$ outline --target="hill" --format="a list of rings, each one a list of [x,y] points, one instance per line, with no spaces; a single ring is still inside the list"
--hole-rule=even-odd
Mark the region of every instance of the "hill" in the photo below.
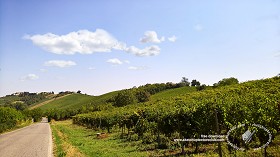
[[[196,138],[202,135],[229,135],[229,142],[239,143],[238,148],[259,148],[268,142],[272,146],[267,148],[269,154],[279,154],[278,142],[270,137],[279,137],[280,123],[280,77],[274,77],[269,79],[250,81],[238,84],[215,87],[200,91],[193,91],[190,87],[167,90],[158,93],[153,96],[152,101],[138,104],[133,104],[121,107],[116,107],[109,110],[104,110],[83,114],[79,114],[73,117],[73,123],[78,125],[85,126],[94,130],[102,129],[106,129],[109,135],[113,132],[117,132],[120,139],[125,138],[129,141],[139,141],[138,147],[144,150],[153,150],[162,149],[168,152],[175,150],[184,153],[184,146],[180,145],[173,139],[192,138]],[[243,143],[242,135],[248,128],[252,129],[256,132],[250,144]],[[194,153],[197,153],[198,147],[212,147],[211,151],[218,151],[208,143],[200,143],[200,146],[196,144]],[[228,147],[224,142],[223,151],[231,153],[234,147]],[[257,153],[256,151],[249,155],[239,155],[242,156],[258,156],[262,153],[260,148]],[[192,92],[176,95],[188,90]],[[169,99],[159,99],[169,96]],[[203,153],[207,152],[204,149]]]
[[[45,104],[37,108],[39,108],[44,110],[49,109],[61,109],[76,108],[80,107],[86,104],[88,104],[96,97],[87,95],[79,94],[68,94],[70,95],[66,95],[61,98],[56,98],[52,101]]]
[[[71,95],[72,94],[69,94],[65,95],[58,97],[55,95],[51,96],[53,97],[47,97],[50,98],[44,101],[40,102],[30,105],[29,109],[32,109],[30,110],[37,108],[38,108],[46,104],[48,104],[53,101],[58,100],[64,97]]]
[[[181,88],[170,89],[162,91],[151,96],[151,101],[153,101],[165,99],[170,99],[170,98],[182,95],[193,92],[197,91],[195,87],[179,87]]]
[[[53,92],[46,92],[36,93],[22,92],[19,92],[9,95],[4,96],[6,97],[1,97],[0,100],[0,106],[6,106],[15,108],[18,110],[23,110],[27,108],[48,100],[55,95]]]
[[[93,107],[97,110],[107,109],[108,107],[112,107],[111,103],[113,98],[121,91],[114,91],[98,96],[92,96],[79,94],[75,94],[69,95],[60,99],[56,99],[48,100],[45,102],[41,103],[39,108],[44,109],[42,110],[51,109],[79,109],[83,107]],[[154,101],[165,99],[169,99],[176,96],[183,95],[187,93],[193,92],[197,91],[195,87],[181,87],[179,88],[167,89],[154,94],[151,97],[151,102]]]

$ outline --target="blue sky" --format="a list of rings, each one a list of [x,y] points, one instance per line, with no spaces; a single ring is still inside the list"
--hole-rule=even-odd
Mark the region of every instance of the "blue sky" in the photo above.
[[[46,0],[42,1],[34,0],[0,0],[0,96],[20,91],[38,92],[45,91],[52,91],[57,92],[69,90],[74,91],[80,90],[84,93],[97,95],[116,90],[152,83],[179,82],[183,76],[190,80],[196,79],[205,84],[210,85],[224,78],[235,77],[242,81],[266,78],[275,76],[280,73],[280,0],[235,0],[230,1],[214,0],[210,1],[194,0],[176,0],[172,1],[154,0],[143,0],[139,1],[123,0],[116,1],[110,0],[99,1],[87,0]]]

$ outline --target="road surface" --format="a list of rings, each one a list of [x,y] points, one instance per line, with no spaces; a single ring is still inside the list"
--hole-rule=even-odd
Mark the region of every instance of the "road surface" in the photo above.
[[[43,117],[42,122],[30,125],[30,126],[21,129],[8,133],[0,135],[0,156],[7,157],[52,157],[52,142],[50,125],[47,123],[47,119]]]

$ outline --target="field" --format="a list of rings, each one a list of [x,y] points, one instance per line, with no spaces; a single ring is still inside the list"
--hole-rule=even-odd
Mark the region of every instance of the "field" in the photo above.
[[[144,103],[133,104],[121,107],[112,108],[108,110],[104,110],[83,114],[79,114],[73,117],[73,123],[93,129],[103,129],[110,133],[115,127],[119,127],[119,134],[128,134],[135,137],[138,141],[142,141],[142,146],[148,146],[147,149],[156,150],[171,151],[181,149],[183,154],[187,152],[183,149],[190,148],[185,143],[179,144],[172,140],[176,139],[200,137],[200,135],[205,135],[226,134],[232,127],[243,124],[247,127],[255,123],[265,126],[271,133],[273,137],[279,136],[280,123],[279,118],[279,101],[280,77],[273,77],[275,78],[247,82],[238,84],[207,89],[200,91],[194,91],[189,87],[166,90],[158,93],[152,96],[152,100]],[[229,137],[242,144],[242,147],[247,148],[251,146],[259,146],[268,139],[268,135],[261,131],[253,135],[256,142],[249,145],[242,143],[241,135],[238,134],[246,132],[245,128],[242,128]],[[204,143],[192,152],[196,154],[200,147],[205,147]],[[273,149],[267,154],[275,154],[279,153]],[[223,148],[225,154],[229,151],[233,151],[229,148]],[[257,151],[249,154],[253,157],[257,153],[262,153]],[[212,150],[203,152],[203,153],[210,152]],[[273,146],[275,141],[271,141]],[[130,137],[125,138],[130,140]]]
[[[82,127],[75,125],[73,125],[71,119],[66,121],[52,122],[51,127],[53,132],[55,145],[55,153],[57,157],[64,156],[71,156],[75,157],[82,156],[110,157],[114,156],[115,157],[135,156],[139,157],[143,156],[143,157],[149,154],[146,152],[141,152],[137,150],[135,145],[140,142],[125,142],[117,138],[118,134],[114,133],[105,136],[98,139],[96,134],[100,131],[95,131]]]
[[[52,121],[51,125],[56,147],[55,151],[57,156],[178,156],[182,155],[195,156],[218,156],[219,149],[224,156],[262,156],[265,152],[263,148],[256,151],[250,148],[258,148],[268,140],[269,136],[263,130],[251,135],[254,141],[246,145],[241,135],[247,130],[252,129],[258,132],[257,128],[252,128],[251,124],[260,124],[269,130],[272,136],[272,140],[266,150],[267,156],[277,156],[280,152],[280,105],[280,77],[272,77],[274,78],[237,83],[226,85],[208,86],[202,89],[188,85],[164,83],[160,84],[149,84],[135,88],[112,92],[98,96],[91,96],[77,93],[65,95],[61,97],[49,99],[36,105],[29,105],[38,108],[21,111],[17,111],[19,114],[24,113],[21,119],[25,118],[27,112],[28,118],[35,117],[34,113],[41,114],[48,117]],[[221,150],[216,142],[178,142],[173,139],[199,138],[202,135],[226,135],[232,128],[240,125],[241,123],[247,126],[235,131],[229,137],[241,147],[247,150],[244,152],[235,150],[225,142],[221,142]],[[15,118],[15,123],[19,120]],[[117,100],[121,100],[117,104]]]
[[[96,130],[88,129],[84,127],[72,124],[71,120],[65,121],[52,121],[51,126],[53,134],[55,147],[54,152],[56,157],[61,157],[65,156],[70,157],[82,157],[86,156],[103,157],[131,157],[138,156],[136,157],[169,156],[185,156],[180,154],[180,149],[167,150],[157,149],[148,149],[149,145],[142,144],[142,142],[132,138],[129,140],[119,138],[119,134],[117,129],[110,133],[107,133],[98,137],[97,138],[97,134],[103,132],[102,130]],[[194,153],[195,147],[193,143],[189,143],[188,147],[184,148],[187,153],[187,156],[198,157],[206,156],[209,157],[218,157],[217,148],[217,143],[206,143],[202,144],[197,152],[198,153]],[[250,157],[262,156],[264,150],[240,152],[242,151],[235,151],[234,154],[230,154],[227,150],[228,145],[224,142],[222,144],[222,148],[223,156],[252,156]],[[280,136],[277,136],[274,141],[274,144],[267,149],[269,156],[277,157],[279,152],[280,146]]]
[[[44,105],[39,107],[40,108],[43,110],[56,108],[59,109],[63,109],[79,107],[85,104],[87,104],[91,102],[94,98],[94,97],[86,95],[78,94],[70,94],[72,95],[68,95],[60,99],[52,101]]]
[[[111,98],[117,94],[117,90],[116,92],[112,92],[98,96],[93,96],[81,94],[71,94],[59,99],[54,99],[54,100],[39,107],[39,108],[43,110],[54,109],[63,109],[61,110],[70,109],[78,109],[84,106],[84,107],[89,106],[95,106],[102,105],[106,104],[106,101]]]

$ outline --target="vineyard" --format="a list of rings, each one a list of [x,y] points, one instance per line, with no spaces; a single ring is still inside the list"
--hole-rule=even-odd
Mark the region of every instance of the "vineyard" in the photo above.
[[[117,107],[106,110],[97,111],[85,114],[80,114],[73,117],[73,123],[95,129],[105,129],[110,133],[113,128],[118,128],[120,134],[122,138],[141,140],[143,144],[152,145],[153,149],[157,148],[164,149],[174,149],[182,147],[182,143],[174,142],[174,139],[181,138],[188,138],[199,137],[200,135],[219,134],[226,134],[231,128],[240,124],[259,124],[265,126],[272,133],[273,138],[279,133],[280,127],[280,77],[272,77],[274,78],[247,82],[239,84],[208,89],[201,91],[193,92],[163,100],[151,101],[121,107]],[[256,136],[261,142],[264,137],[261,134]]]

